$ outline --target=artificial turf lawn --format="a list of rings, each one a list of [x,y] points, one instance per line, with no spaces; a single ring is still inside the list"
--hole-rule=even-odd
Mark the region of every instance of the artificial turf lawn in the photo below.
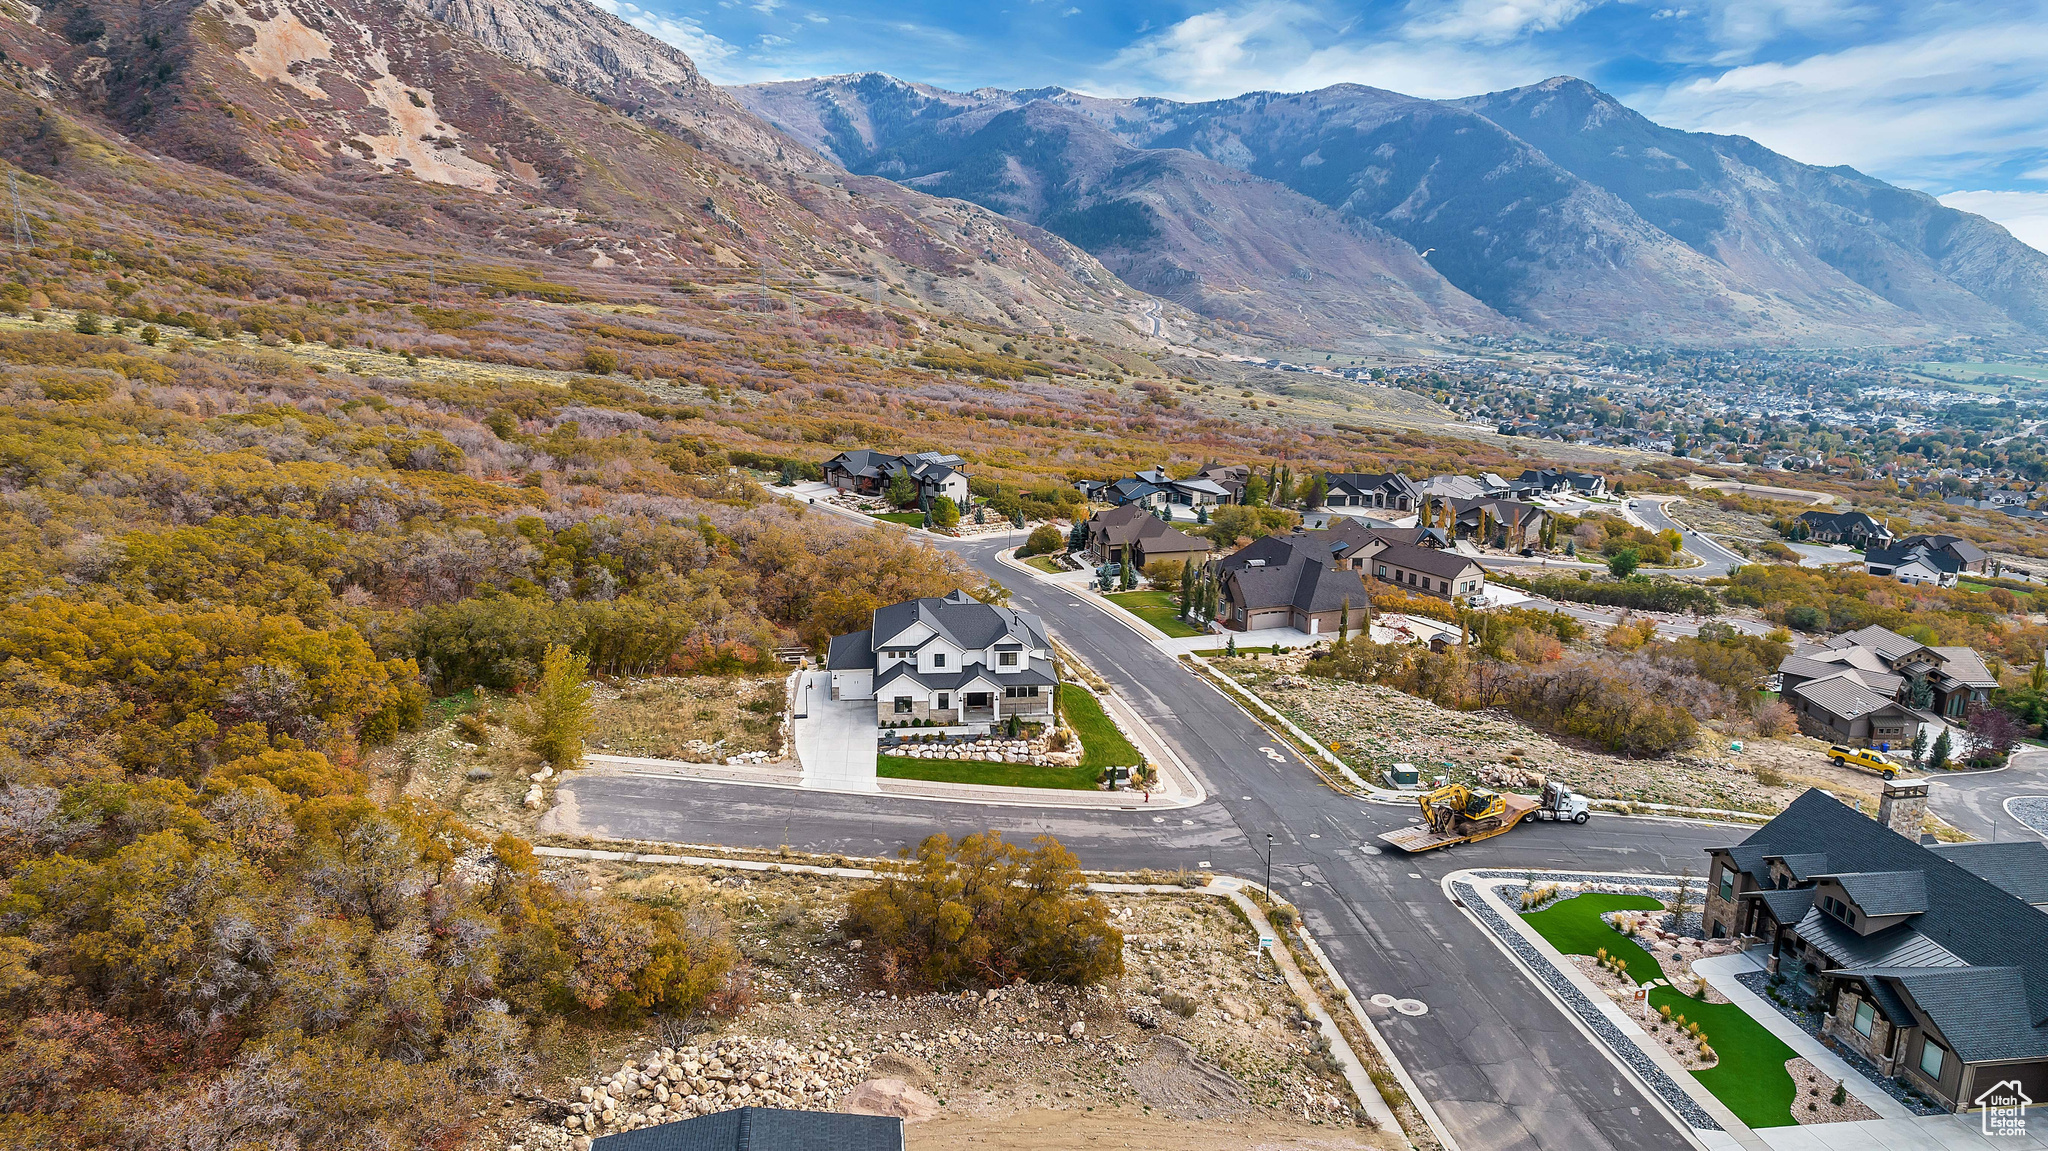
[[[1067,725],[1075,730],[1082,742],[1081,768],[1096,773],[1108,766],[1134,766],[1142,762],[1139,752],[1106,715],[1099,701],[1084,689],[1062,683],[1056,690],[1059,710]]]
[[[1797,1086],[1784,1064],[1798,1054],[1736,1004],[1706,1004],[1669,988],[1655,988],[1649,996],[1653,1010],[1668,1004],[1673,1012],[1699,1024],[1719,1060],[1715,1067],[1692,1074],[1745,1123],[1752,1128],[1788,1126],[1796,1122],[1790,1111],[1797,1097]]]
[[[1718,1057],[1717,1066],[1692,1074],[1744,1123],[1754,1128],[1790,1126],[1798,1088],[1783,1065],[1798,1054],[1735,1004],[1708,1004],[1664,986],[1651,990],[1650,1003],[1654,1010],[1669,1004],[1673,1012],[1699,1024]],[[1593,893],[1561,901],[1544,910],[1523,916],[1525,921],[1563,954],[1597,955],[1601,948],[1626,963],[1630,977],[1640,984],[1663,976],[1660,965],[1634,941],[1609,927],[1600,916],[1617,910],[1653,910],[1663,905],[1650,897]]]
[[[1107,598],[1172,638],[1198,636],[1206,633],[1180,619],[1170,593],[1158,590],[1142,590],[1107,594]]]
[[[1660,965],[1632,940],[1609,927],[1600,916],[1620,910],[1645,911],[1660,909],[1663,905],[1652,897],[1590,893],[1557,902],[1547,909],[1524,916],[1524,920],[1557,949],[1566,954],[1597,955],[1600,949],[1627,963],[1629,976],[1639,984],[1663,976]]]
[[[1062,768],[970,760],[930,760],[884,755],[877,756],[877,774],[882,777],[1007,786],[1020,786],[1065,789],[1094,789],[1103,768],[1110,766],[1134,766],[1142,761],[1137,750],[1106,716],[1097,700],[1083,689],[1062,684],[1057,688],[1060,713],[1082,740],[1082,763],[1076,768]]]

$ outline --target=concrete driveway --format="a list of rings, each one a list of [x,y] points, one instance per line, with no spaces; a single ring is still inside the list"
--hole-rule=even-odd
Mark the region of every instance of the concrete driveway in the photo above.
[[[831,698],[830,675],[826,672],[803,672],[795,693],[793,726],[796,751],[802,771],[802,786],[827,790],[877,792],[877,732],[875,704],[872,700],[835,701]]]

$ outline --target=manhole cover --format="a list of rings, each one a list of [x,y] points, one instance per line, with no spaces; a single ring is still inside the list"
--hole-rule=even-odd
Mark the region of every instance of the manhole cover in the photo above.
[[[1403,999],[1394,1003],[1393,1008],[1396,1012],[1409,1016],[1419,1016],[1427,1013],[1429,1009],[1427,1005],[1421,1001],[1413,999]]]
[[[1366,855],[1375,856],[1382,854],[1382,849],[1368,845],[1361,845],[1361,849]]]
[[[1392,1008],[1397,1001],[1395,997],[1384,993],[1371,995],[1370,1001],[1373,1005],[1382,1008]]]
[[[1154,817],[1152,821],[1156,824],[1162,824],[1166,821],[1164,817]]]

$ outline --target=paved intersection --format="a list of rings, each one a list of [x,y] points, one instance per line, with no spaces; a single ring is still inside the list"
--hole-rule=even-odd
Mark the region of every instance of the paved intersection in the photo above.
[[[1704,848],[1741,838],[1739,828],[1603,817],[1586,826],[1536,824],[1489,842],[1413,858],[1378,851],[1376,833],[1408,824],[1408,810],[1367,804],[1328,788],[1285,744],[1109,614],[995,561],[995,552],[1015,540],[957,544],[964,557],[1013,588],[1015,605],[1041,614],[1056,635],[1106,678],[1207,781],[1211,801],[1178,811],[1032,809],[774,789],[649,776],[580,774],[561,786],[559,819],[585,833],[640,840],[796,848],[867,855],[890,853],[938,830],[956,834],[996,827],[1016,836],[1052,833],[1095,869],[1188,867],[1263,879],[1266,836],[1273,836],[1273,885],[1299,908],[1345,978],[1361,996],[1383,991],[1423,1000],[1431,1010],[1419,1017],[1384,1014],[1376,1021],[1464,1151],[1516,1148],[1641,1151],[1690,1145],[1605,1058],[1520,976],[1437,886],[1445,872],[1481,866],[1668,872],[1704,865]]]

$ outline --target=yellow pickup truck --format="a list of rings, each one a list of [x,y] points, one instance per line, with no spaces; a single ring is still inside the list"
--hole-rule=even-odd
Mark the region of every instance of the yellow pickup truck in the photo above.
[[[1868,748],[1853,748],[1841,745],[1830,746],[1828,757],[1836,767],[1853,765],[1875,773],[1887,780],[1895,779],[1900,768],[1882,753]]]

